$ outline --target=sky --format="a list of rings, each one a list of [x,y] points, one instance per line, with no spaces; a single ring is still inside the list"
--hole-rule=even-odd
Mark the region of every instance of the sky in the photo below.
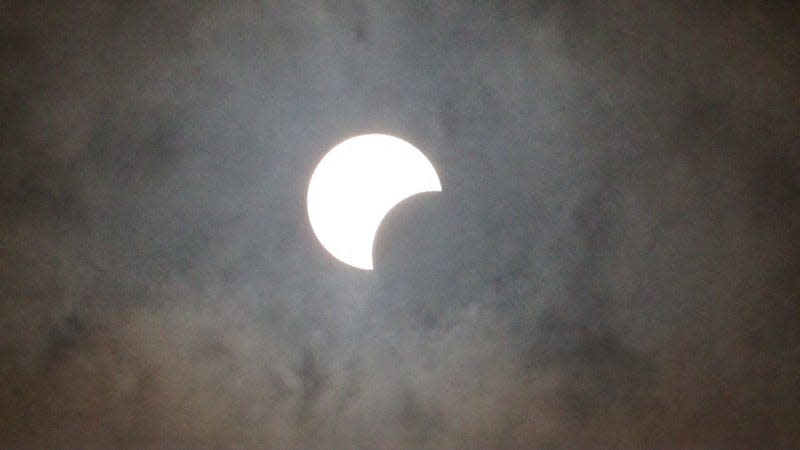
[[[0,446],[18,448],[741,448],[800,447],[800,7],[792,1],[590,1],[245,1],[0,0]],[[394,134],[419,148],[437,169],[443,192],[414,195],[389,212],[376,235],[373,271],[358,270],[333,259],[313,236],[305,205],[309,176],[326,151],[346,138],[365,133]]]

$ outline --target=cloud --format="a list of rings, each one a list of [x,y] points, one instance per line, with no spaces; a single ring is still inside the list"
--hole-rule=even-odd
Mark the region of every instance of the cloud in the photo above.
[[[0,442],[9,447],[276,447],[280,448],[796,446],[798,331],[796,326],[800,265],[794,242],[800,229],[798,168],[796,28],[789,5],[640,5],[629,2],[430,4],[328,2],[136,3],[86,1],[66,5],[11,2],[2,16],[2,59],[10,62],[2,80],[0,179],[0,348]],[[444,191],[414,197],[389,214],[376,239],[376,271],[358,272],[331,260],[314,238],[304,211],[307,178],[324,152],[343,139],[365,131],[396,134],[422,149],[438,169]]]

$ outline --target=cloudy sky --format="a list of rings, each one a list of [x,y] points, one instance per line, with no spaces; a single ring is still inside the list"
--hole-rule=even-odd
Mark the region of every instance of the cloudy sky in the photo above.
[[[458,1],[404,2],[394,0],[64,1],[0,0],[0,446],[22,448],[283,448],[800,447],[800,8],[794,1]],[[370,132],[393,133],[420,148],[437,168],[444,191],[414,197],[389,213],[376,238],[374,271],[360,271],[334,260],[316,240],[307,219],[305,197],[309,174],[328,149],[350,136]]]

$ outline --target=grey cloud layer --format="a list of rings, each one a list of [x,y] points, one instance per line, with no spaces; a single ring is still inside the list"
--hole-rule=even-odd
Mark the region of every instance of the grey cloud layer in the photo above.
[[[642,2],[492,2],[473,7],[463,2],[404,3],[389,2],[82,2],[4,2],[0,16],[3,60],[0,171],[0,443],[13,447],[263,447],[449,448],[800,446],[798,421],[800,174],[798,8],[788,2],[658,6]],[[306,180],[325,149],[354,134],[376,131],[399,135],[423,149],[439,170],[444,192],[414,197],[390,213],[377,238],[375,272],[356,272],[331,259],[314,239],[304,213]]]

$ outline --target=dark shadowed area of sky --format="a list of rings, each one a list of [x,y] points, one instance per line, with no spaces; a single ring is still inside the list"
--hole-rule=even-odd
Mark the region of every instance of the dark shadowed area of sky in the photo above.
[[[493,1],[153,1],[81,0],[0,2],[0,448],[399,448],[798,447],[800,442],[800,12],[795,2]],[[350,136],[375,132],[397,135],[421,149],[438,170],[444,191],[412,197],[390,212],[377,235],[373,272],[352,269],[329,256],[315,238],[307,219],[305,197],[309,175],[326,150]]]

